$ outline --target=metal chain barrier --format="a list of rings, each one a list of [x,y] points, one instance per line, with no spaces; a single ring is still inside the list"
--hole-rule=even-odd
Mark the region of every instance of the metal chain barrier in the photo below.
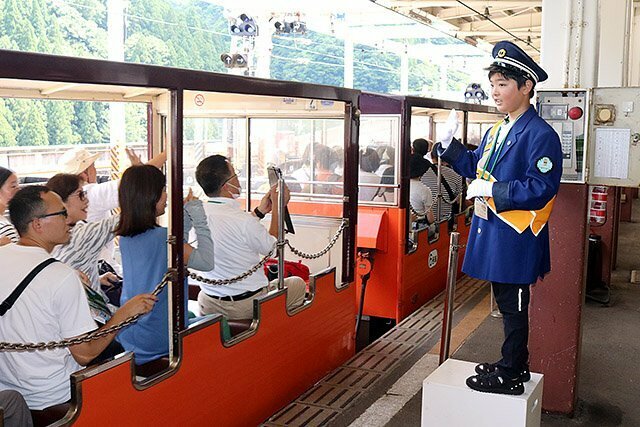
[[[190,272],[187,273],[189,277],[206,284],[220,286],[228,285],[242,280],[248,277],[253,274],[261,268],[270,259],[273,254],[276,247],[275,243],[270,252],[266,255],[254,266],[242,274],[232,278],[226,279],[209,279]]]
[[[409,202],[409,207],[410,213],[416,216],[417,217],[423,217],[426,215],[422,214],[422,215],[417,212]]]
[[[136,322],[141,317],[145,314],[136,314],[115,325],[88,333],[72,338],[57,341],[34,343],[16,343],[0,342],[0,351],[23,351],[48,350],[67,347],[96,340],[110,334],[118,331]],[[156,296],[162,291],[171,280],[175,272],[174,270],[169,270],[163,277],[161,282],[155,288],[151,293]]]
[[[345,219],[343,219],[336,233],[325,248],[318,252],[313,254],[309,254],[301,251],[293,247],[287,239],[285,242],[286,244],[294,254],[302,258],[309,259],[316,259],[326,254],[335,244],[343,231],[347,227],[348,221]]]

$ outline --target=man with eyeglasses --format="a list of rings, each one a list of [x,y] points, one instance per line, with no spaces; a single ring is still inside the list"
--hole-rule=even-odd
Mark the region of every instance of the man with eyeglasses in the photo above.
[[[50,253],[56,245],[67,243],[70,236],[66,210],[59,196],[44,186],[30,186],[19,190],[9,204],[10,217],[20,236],[17,244],[0,247],[0,271],[4,272],[0,286],[0,341],[18,343],[58,341],[91,332],[97,328],[91,316],[82,285],[75,270],[60,262],[46,262],[51,259]],[[0,352],[0,390],[11,389],[21,392],[31,410],[39,410],[66,402],[70,400],[69,375],[96,358],[114,338],[116,334],[109,334],[99,339],[65,348],[24,352]],[[132,299],[113,315],[104,327],[110,327],[134,315],[147,313],[154,305],[156,297],[150,294],[143,294]]]

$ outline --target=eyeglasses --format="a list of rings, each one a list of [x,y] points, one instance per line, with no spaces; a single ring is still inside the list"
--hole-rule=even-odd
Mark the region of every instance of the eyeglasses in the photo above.
[[[63,209],[63,210],[51,213],[40,215],[36,216],[35,219],[40,219],[48,217],[56,216],[60,215],[67,219],[68,215],[68,214],[66,209]]]
[[[87,194],[87,192],[83,190],[81,190],[76,193],[73,193],[69,196],[78,196],[79,200],[81,201],[85,201]]]
[[[233,175],[226,179],[224,183],[225,184],[232,180],[233,178],[237,178],[238,176],[237,174],[233,174]]]

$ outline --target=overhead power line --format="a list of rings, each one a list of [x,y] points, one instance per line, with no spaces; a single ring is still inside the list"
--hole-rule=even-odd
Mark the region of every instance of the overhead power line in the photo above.
[[[493,20],[488,14],[482,13],[478,11],[472,7],[466,4],[461,0],[456,0],[457,2],[471,11],[487,20],[503,31],[508,34],[512,37],[524,43],[539,53],[541,51],[535,47],[532,43],[527,40],[521,38],[521,37],[517,36]]]

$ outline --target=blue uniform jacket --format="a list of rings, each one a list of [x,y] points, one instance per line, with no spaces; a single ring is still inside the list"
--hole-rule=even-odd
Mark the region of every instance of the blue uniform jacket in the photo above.
[[[533,211],[545,210],[550,213],[553,200],[558,191],[562,172],[562,156],[561,145],[557,134],[537,113],[532,105],[513,125],[506,137],[492,175],[495,181],[492,192],[496,212],[489,210],[487,221],[474,214],[462,270],[470,276],[494,282],[520,284],[531,284],[550,271],[550,260],[548,226],[536,227],[537,235],[528,227],[520,233],[512,226],[496,215],[516,210],[528,215],[535,215]],[[475,179],[478,163],[490,138],[487,131],[479,148],[474,151],[468,150],[455,139],[442,154],[442,158],[451,164],[456,171],[464,177]]]

